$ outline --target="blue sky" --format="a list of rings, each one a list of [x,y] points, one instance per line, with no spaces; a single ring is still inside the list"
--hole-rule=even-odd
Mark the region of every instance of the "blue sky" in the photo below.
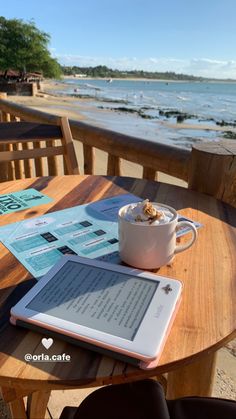
[[[50,47],[51,53],[62,64],[68,65],[91,66],[102,64],[122,70],[142,69],[152,71],[172,71],[209,77],[236,78],[236,0],[87,0],[41,0],[37,3],[30,0],[12,0],[8,2],[0,0],[0,14],[6,18],[18,18],[27,21],[34,19],[36,26],[51,35]]]

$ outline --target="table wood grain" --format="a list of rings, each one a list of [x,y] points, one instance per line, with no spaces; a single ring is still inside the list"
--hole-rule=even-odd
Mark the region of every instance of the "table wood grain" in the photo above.
[[[25,210],[0,216],[0,226],[78,205],[129,192],[141,197],[172,206],[181,214],[202,223],[203,227],[199,230],[198,239],[191,248],[176,256],[172,264],[154,272],[165,276],[180,279],[184,285],[183,297],[180,308],[166,343],[157,368],[151,371],[144,371],[124,363],[99,355],[92,351],[84,350],[60,340],[55,340],[51,348],[47,351],[48,355],[63,353],[70,354],[71,363],[26,363],[23,358],[26,353],[39,354],[45,351],[41,343],[42,335],[9,325],[9,309],[31,287],[34,280],[28,272],[4,246],[0,243],[0,309],[1,313],[0,328],[0,381],[5,399],[13,404],[20,401],[23,395],[35,391],[49,391],[53,389],[87,387],[131,381],[169,372],[169,396],[173,398],[177,395],[209,392],[211,378],[214,365],[213,356],[216,351],[235,336],[236,325],[236,210],[211,197],[172,185],[139,179],[120,177],[90,176],[76,176],[49,177],[19,180],[0,184],[0,194],[5,194],[29,188],[34,188],[53,198],[52,202]],[[188,390],[190,381],[196,380],[196,386]],[[186,385],[182,382],[181,389],[179,384],[184,378]]]

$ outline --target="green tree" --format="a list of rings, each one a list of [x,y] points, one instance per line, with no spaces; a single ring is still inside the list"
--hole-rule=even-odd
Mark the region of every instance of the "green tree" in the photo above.
[[[37,29],[33,21],[26,23],[22,20],[18,19],[12,19],[8,20],[1,16],[0,17],[0,69],[4,71],[11,68],[15,70],[31,72],[37,71],[42,72],[45,77],[58,78],[61,74],[61,69],[59,64],[56,59],[52,58],[48,50],[48,46],[50,39],[50,35]]]

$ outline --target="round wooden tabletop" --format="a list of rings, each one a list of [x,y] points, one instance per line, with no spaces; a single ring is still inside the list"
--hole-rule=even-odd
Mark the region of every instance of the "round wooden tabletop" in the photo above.
[[[14,213],[0,216],[0,226],[51,212],[129,192],[141,197],[173,206],[180,214],[204,224],[199,230],[198,239],[191,248],[176,256],[172,264],[161,268],[157,272],[165,276],[180,279],[184,284],[183,298],[176,318],[164,348],[158,367],[154,370],[147,372],[115,360],[101,356],[92,351],[84,350],[60,340],[54,340],[54,344],[48,351],[48,355],[65,353],[71,356],[71,363],[26,363],[23,356],[27,353],[38,354],[42,353],[42,335],[9,325],[9,310],[21,293],[30,286],[31,276],[9,251],[1,244],[0,310],[2,314],[0,322],[1,331],[0,348],[0,385],[8,387],[23,386],[27,388],[42,389],[62,388],[67,386],[82,387],[135,380],[169,371],[198,359],[205,354],[216,350],[233,337],[236,329],[236,210],[208,196],[175,186],[161,183],[131,178],[96,176],[77,176],[47,177],[0,183],[0,193],[5,194],[28,188],[34,188],[53,198],[52,202]]]

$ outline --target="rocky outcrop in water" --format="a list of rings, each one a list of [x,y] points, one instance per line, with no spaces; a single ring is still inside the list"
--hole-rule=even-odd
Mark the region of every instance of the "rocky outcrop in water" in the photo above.
[[[181,123],[186,119],[191,119],[196,118],[196,115],[195,115],[188,113],[183,112],[176,110],[159,110],[159,115],[168,118],[172,118],[176,117],[176,119],[177,123]]]

